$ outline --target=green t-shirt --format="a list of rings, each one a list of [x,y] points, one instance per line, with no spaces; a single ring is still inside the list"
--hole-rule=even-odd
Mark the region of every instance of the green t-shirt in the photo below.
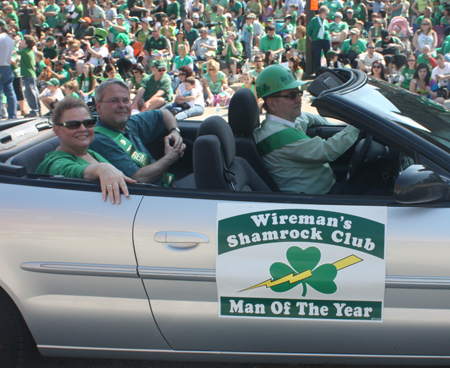
[[[210,89],[212,93],[217,94],[221,93],[221,89],[223,82],[222,82],[225,77],[226,79],[226,75],[223,72],[219,71],[218,72],[218,76],[217,81],[215,84],[212,80],[209,74],[207,73],[203,75],[203,79],[204,77],[207,81]]]
[[[416,26],[417,24],[420,28],[422,22],[425,17],[426,16],[422,15],[418,17],[416,21]],[[435,21],[432,17],[431,19],[432,25],[435,25]]]
[[[447,20],[445,16],[442,16],[440,19],[440,24],[443,25],[450,25],[449,21]]]
[[[27,47],[17,51],[17,54],[21,57],[20,64],[20,70],[22,77],[27,77],[36,78],[36,75],[34,67],[35,67],[35,55],[33,51],[29,48]]]
[[[19,26],[19,20],[17,15],[13,10],[13,12],[7,15],[7,18],[15,19],[14,20],[17,26]]]
[[[91,91],[92,88],[91,87],[89,81],[89,77],[84,77],[83,79],[84,73],[76,78],[80,89],[83,93],[87,93]]]
[[[425,58],[425,54],[420,54],[417,58],[417,63],[418,65],[423,63],[427,64],[430,69],[431,72],[432,68],[431,65],[430,60]]]
[[[230,14],[231,12],[231,11],[235,11],[236,15],[240,14],[239,13],[239,9],[243,8],[243,6],[241,2],[237,1],[235,1],[235,5],[233,7],[230,3]],[[239,19],[239,20],[243,18],[243,15],[240,16],[236,18]]]
[[[55,45],[49,48],[46,46],[44,47],[42,51],[44,55],[44,58],[52,60],[58,56],[58,51]]]
[[[343,7],[341,1],[337,0],[327,0],[321,5],[327,6],[329,9],[330,10],[328,16],[330,19],[334,19],[335,15],[336,12],[340,11]]]
[[[146,77],[146,78],[142,79],[141,84],[144,89],[145,87],[145,92],[143,98],[146,102],[147,101],[156,94],[157,91],[162,90],[164,91],[164,95],[162,96],[167,103],[171,102],[173,93],[170,76],[165,73],[162,78],[157,81],[156,82],[154,78],[154,74],[150,74],[152,75]]]
[[[279,50],[279,49],[283,48],[283,44],[282,39],[280,36],[275,34],[272,40],[269,40],[268,35],[263,36],[260,41],[259,48],[263,53],[265,53],[270,50],[273,51]]]
[[[174,19],[176,19],[180,17],[180,6],[178,2],[176,0],[174,3],[170,3],[167,7],[167,16],[170,17],[171,15],[175,15]]]
[[[348,40],[345,40],[342,46],[341,51],[344,53],[348,53],[351,49],[359,55],[361,53],[366,51],[367,50],[365,42],[359,38],[355,44],[352,44],[350,39],[346,39]]]
[[[339,33],[343,31],[344,30],[348,30],[348,24],[342,21],[338,24],[334,22],[332,23],[331,23],[329,27],[330,33]]]
[[[176,67],[176,69],[178,69],[183,66],[187,66],[194,63],[194,61],[190,56],[186,55],[182,61],[180,56],[176,56],[173,61],[173,63]]]
[[[39,75],[41,74],[43,70],[47,65],[44,60],[41,60],[38,64],[37,68],[38,74]]]
[[[242,44],[238,41],[235,41],[234,45],[237,51],[238,51],[238,55],[234,55],[230,46],[228,49],[227,55],[225,55],[225,60],[229,61],[231,57],[239,59],[242,57],[243,48]]]
[[[401,72],[401,74],[404,78],[403,83],[402,81],[401,87],[407,90],[409,90],[411,81],[413,78],[415,71],[415,69],[410,69],[406,67],[404,67]]]
[[[80,96],[75,92],[70,93],[72,94],[68,94],[64,97],[66,98],[70,97],[71,98],[80,98]]]
[[[55,12],[56,14],[56,16],[52,17],[46,17],[46,22],[48,23],[49,27],[54,28],[58,26],[58,17],[57,17],[61,9],[60,8],[58,5],[54,4],[55,5],[49,5],[45,8],[44,13],[47,12]]]
[[[130,25],[126,22],[125,22],[120,26],[123,27],[126,29],[126,32],[121,32],[117,30],[117,29],[112,26],[107,30],[114,35],[114,36],[113,43],[116,43],[117,37],[120,33],[124,33],[128,34],[130,30]]]
[[[80,4],[75,7],[74,12],[78,14],[76,18],[72,19],[71,20],[71,24],[77,24],[81,23],[81,19],[83,18],[83,6],[84,5]]]
[[[63,151],[55,150],[46,154],[44,159],[37,168],[35,173],[39,174],[60,175],[71,178],[83,178],[84,172],[85,170],[91,163],[81,158]],[[89,149],[88,153],[96,160],[100,163],[110,163],[99,154]]]
[[[148,75],[144,73],[140,83],[137,83],[134,73],[133,75],[130,80],[131,80],[132,84],[133,84],[133,88],[137,90],[141,87],[142,87],[142,80],[148,76]]]
[[[63,85],[70,80],[70,74],[64,69],[63,69],[59,72],[55,71],[56,74],[60,75],[64,75],[65,78],[61,80],[60,81],[59,79],[61,87]]]

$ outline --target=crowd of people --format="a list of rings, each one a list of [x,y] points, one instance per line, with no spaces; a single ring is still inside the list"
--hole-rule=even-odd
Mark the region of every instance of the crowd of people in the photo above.
[[[0,54],[0,87],[3,91],[2,102],[8,107],[0,110],[2,117],[16,118],[18,113],[28,117],[40,116],[43,105],[52,113],[56,103],[67,96],[83,98],[88,103],[94,99],[96,86],[108,79],[120,79],[129,84],[133,94],[133,110],[141,112],[161,108],[169,109],[180,120],[203,114],[205,105],[226,104],[236,88],[251,88],[258,99],[254,85],[255,79],[264,67],[275,64],[288,66],[298,80],[303,79],[307,38],[312,41],[314,71],[320,66],[356,68],[442,103],[448,96],[447,84],[450,80],[450,41],[444,37],[450,32],[450,9],[444,1],[416,0],[373,0],[325,0],[313,18],[307,24],[303,0],[168,0],[88,0],[86,9],[81,0],[41,0],[37,2],[20,0],[0,2],[0,46],[5,52]],[[423,64],[427,66],[431,76],[419,77]]]

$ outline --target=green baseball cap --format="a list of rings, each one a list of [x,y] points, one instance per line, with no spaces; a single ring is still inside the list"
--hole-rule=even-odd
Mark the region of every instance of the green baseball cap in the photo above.
[[[167,67],[166,63],[162,60],[158,60],[154,61],[152,66],[158,69],[160,68],[164,68],[167,69]]]
[[[120,19],[124,20],[125,19],[123,14],[120,14],[114,17],[116,19]]]
[[[60,86],[60,82],[57,78],[53,78],[51,79],[45,83],[48,85],[59,86]]]

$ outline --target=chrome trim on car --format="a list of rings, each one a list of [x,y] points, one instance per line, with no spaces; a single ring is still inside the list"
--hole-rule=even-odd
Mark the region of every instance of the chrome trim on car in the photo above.
[[[433,359],[446,360],[450,358],[450,355],[408,355],[366,354],[343,354],[321,353],[288,353],[266,352],[253,352],[231,351],[213,351],[191,350],[175,350],[153,349],[141,349],[119,348],[90,347],[45,345],[37,345],[38,349],[70,350],[91,351],[127,352],[138,353],[159,353],[182,354],[228,355],[245,356],[260,356],[311,357],[340,357],[363,358],[402,358],[425,359]]]
[[[138,272],[140,276],[144,279],[156,279],[175,280],[198,281],[203,281],[216,282],[216,274],[215,269],[202,269],[180,268],[158,267],[138,267]]]
[[[27,263],[22,263],[20,267],[24,270],[34,272],[50,273],[55,274],[73,275],[96,276],[123,277],[138,278],[137,266],[118,265],[92,264],[74,263],[46,262],[25,262]]]
[[[406,276],[386,276],[386,288],[403,288],[426,289],[450,289],[450,277],[428,277]]]

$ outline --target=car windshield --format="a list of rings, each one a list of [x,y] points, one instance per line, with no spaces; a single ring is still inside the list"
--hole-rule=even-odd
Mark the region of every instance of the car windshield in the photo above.
[[[371,106],[371,110],[391,121],[401,125],[433,143],[450,152],[450,110],[435,102],[427,98],[418,96],[395,86],[372,78],[365,87],[372,89],[374,93],[358,94],[358,101]]]

